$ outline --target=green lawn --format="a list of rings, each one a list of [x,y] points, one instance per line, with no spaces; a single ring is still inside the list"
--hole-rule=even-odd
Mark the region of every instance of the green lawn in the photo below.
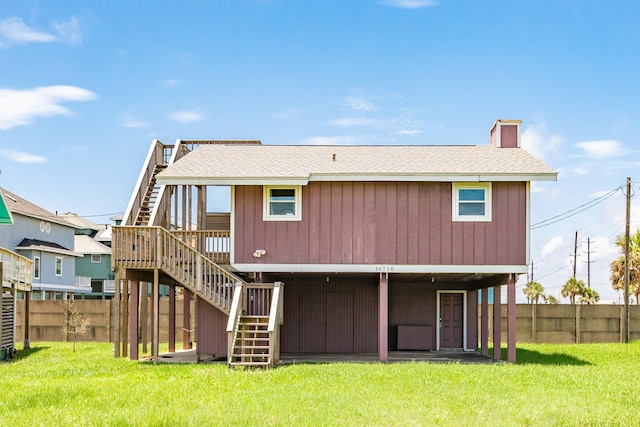
[[[265,425],[448,425],[454,426],[569,425],[640,425],[640,378],[636,372],[640,362],[640,342],[630,344],[560,345],[518,345],[518,365],[504,363],[480,365],[411,363],[381,364],[296,364],[269,370],[230,370],[223,364],[180,365],[170,364],[157,365],[113,358],[110,344],[79,343],[77,352],[72,352],[70,343],[36,343],[31,350],[20,351],[16,359],[0,365],[0,421],[2,425],[61,425],[70,426],[93,425],[212,425],[256,426]]]

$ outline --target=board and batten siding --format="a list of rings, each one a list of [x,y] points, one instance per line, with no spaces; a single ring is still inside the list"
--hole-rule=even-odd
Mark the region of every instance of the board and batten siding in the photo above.
[[[263,221],[263,186],[236,186],[234,201],[234,263],[295,264],[380,264],[413,265],[526,265],[526,182],[497,182],[492,184],[492,222],[452,222],[452,184],[433,182],[312,182],[302,188],[302,221]],[[258,249],[266,250],[265,256],[255,259],[252,254]]]

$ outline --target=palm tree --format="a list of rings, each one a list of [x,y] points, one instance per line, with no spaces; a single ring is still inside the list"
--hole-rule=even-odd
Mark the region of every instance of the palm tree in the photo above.
[[[586,289],[585,287],[583,294],[580,298],[580,303],[583,304],[594,304],[598,302],[600,298],[599,293],[593,289],[588,287]]]
[[[575,278],[576,277],[571,277],[563,286],[560,294],[564,297],[569,297],[571,304],[575,304],[576,296],[584,295],[584,291],[586,288],[584,282]]]
[[[629,243],[629,290],[630,294],[635,295],[636,303],[638,303],[640,292],[640,269],[634,267],[640,265],[640,228],[635,233],[630,236]],[[625,292],[625,258],[624,253],[626,240],[624,235],[619,235],[616,240],[616,243],[624,254],[612,261],[610,268],[611,274],[610,279],[613,289],[620,291]]]
[[[559,302],[557,298],[555,296],[551,295],[543,294],[542,296],[546,304],[558,304]]]
[[[539,300],[544,294],[544,286],[539,283],[534,281],[529,281],[525,286],[523,290],[529,302],[537,304]]]

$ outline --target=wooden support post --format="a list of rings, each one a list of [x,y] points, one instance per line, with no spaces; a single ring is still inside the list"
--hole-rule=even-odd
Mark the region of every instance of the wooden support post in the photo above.
[[[140,326],[141,332],[140,332],[142,344],[142,350],[143,354],[148,354],[149,333],[148,335],[149,312],[149,294],[148,290],[149,284],[148,282],[142,282],[140,291],[141,295],[140,302]]]
[[[155,338],[153,330],[154,321],[156,314],[156,307],[154,298],[155,292],[155,281],[149,285],[151,285],[151,290],[150,313],[150,322],[151,330],[149,335],[150,341],[151,351],[153,354],[153,348],[155,348]]]
[[[30,308],[31,292],[25,292],[25,301],[23,317],[24,333],[23,349],[30,349]]]
[[[191,292],[187,289],[183,287],[183,349],[191,349]]]
[[[138,279],[131,282],[130,314],[129,342],[130,348],[129,354],[131,360],[139,360],[139,283]]]
[[[120,311],[121,303],[121,287],[122,281],[125,276],[126,272],[124,269],[117,269],[115,277],[115,292],[114,296],[115,312],[114,339],[114,357],[120,357],[120,337],[121,315]]]
[[[128,347],[129,311],[129,280],[125,280],[123,283],[122,300],[121,306],[123,313],[121,333],[122,331],[122,357],[128,357]]]
[[[516,308],[516,275],[510,273],[507,286],[508,303],[507,308],[508,315],[507,316],[507,363],[516,363],[516,325],[517,321]]]
[[[385,362],[388,360],[388,287],[388,273],[380,273],[379,284],[379,360]]]
[[[175,289],[174,285],[169,288],[168,303],[168,317],[169,315],[168,324],[168,352],[175,352],[175,343],[176,313],[176,308]]]
[[[576,304],[575,307],[575,342],[576,344],[580,344],[581,340],[581,304]]]
[[[483,288],[481,291],[481,350],[481,354],[488,357],[488,331],[489,333],[488,324],[488,292],[489,288]]]
[[[153,331],[152,335],[153,339],[152,344],[152,355],[154,364],[158,364],[159,356],[159,310],[159,270],[154,268],[154,279],[152,288],[153,310]]]
[[[501,360],[501,286],[494,286],[493,320],[493,360]]]

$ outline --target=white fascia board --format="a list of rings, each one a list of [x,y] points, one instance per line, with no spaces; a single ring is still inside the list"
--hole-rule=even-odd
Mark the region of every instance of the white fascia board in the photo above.
[[[209,185],[213,186],[254,185],[307,185],[309,181],[308,177],[252,177],[250,178],[238,177],[163,177],[157,176],[157,183],[164,185]]]
[[[397,265],[381,264],[377,265],[369,264],[250,264],[241,263],[232,265],[237,271],[250,272],[256,272],[329,273],[379,273],[383,272],[392,273],[429,273],[438,274],[453,273],[484,274],[523,274],[527,272],[528,266],[526,265]]]
[[[15,247],[14,250],[17,251],[37,251],[57,254],[78,257],[83,257],[85,254],[78,253],[73,251],[56,248],[49,247],[49,246],[32,245],[27,247]]]
[[[308,181],[344,181],[369,182],[373,181],[386,182],[493,182],[518,182],[541,181],[557,181],[557,173],[548,174],[494,174],[490,175],[480,174],[408,174],[404,175],[384,174],[311,174]]]

